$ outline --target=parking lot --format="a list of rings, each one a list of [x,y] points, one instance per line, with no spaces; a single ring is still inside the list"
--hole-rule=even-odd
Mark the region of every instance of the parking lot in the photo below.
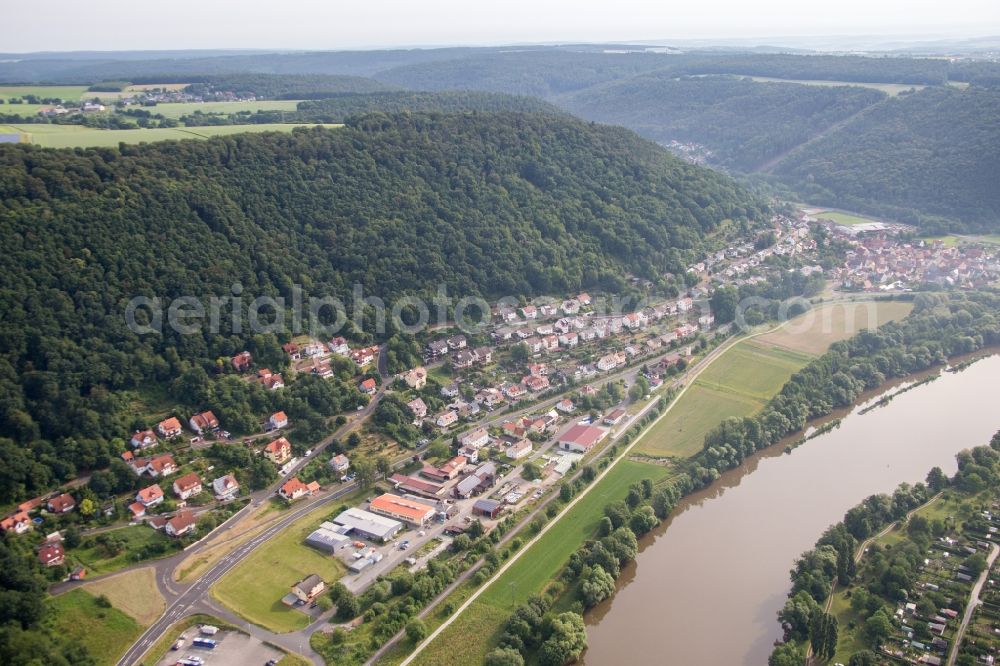
[[[198,635],[198,627],[193,627],[187,630],[185,644],[180,650],[168,652],[157,666],[173,666],[190,656],[203,660],[204,666],[246,666],[257,665],[262,666],[270,660],[280,660],[284,653],[266,645],[260,640],[239,632],[221,631],[211,638],[217,641],[217,646],[213,649],[193,647],[190,641]]]

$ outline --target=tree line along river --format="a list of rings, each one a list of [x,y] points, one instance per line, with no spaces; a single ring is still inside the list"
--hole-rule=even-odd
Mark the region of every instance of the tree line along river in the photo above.
[[[783,605],[790,585],[789,571],[798,555],[811,547],[826,527],[840,520],[847,510],[871,494],[893,491],[899,483],[923,481],[930,468],[940,466],[949,476],[956,471],[955,453],[987,442],[1000,427],[997,397],[1000,393],[1000,355],[991,355],[957,372],[943,372],[934,380],[899,394],[886,404],[861,414],[861,410],[895,387],[864,396],[863,403],[825,419],[843,418],[839,425],[785,454],[789,440],[753,455],[708,488],[685,498],[669,520],[641,540],[637,559],[623,569],[615,596],[587,613],[589,647],[582,662],[588,664],[636,663],[718,666],[765,665],[773,643],[782,634],[775,615]]]

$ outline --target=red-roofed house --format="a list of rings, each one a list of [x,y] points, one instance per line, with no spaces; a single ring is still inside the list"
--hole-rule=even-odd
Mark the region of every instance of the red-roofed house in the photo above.
[[[146,507],[141,503],[137,501],[129,505],[128,508],[131,512],[134,520],[145,516],[146,512]]]
[[[136,431],[132,436],[130,442],[131,446],[136,449],[143,449],[158,445],[158,441],[155,434],[152,430],[146,430],[144,431]]]
[[[174,473],[179,469],[171,453],[155,456],[147,460],[143,470],[153,478],[164,477]],[[143,459],[136,459],[136,468],[140,464]]]
[[[64,563],[65,559],[65,553],[62,545],[57,542],[47,542],[40,547],[38,554],[38,559],[41,564],[47,567],[51,567],[58,566]]]
[[[271,415],[269,419],[269,423],[273,429],[280,429],[286,427],[288,424],[288,417],[282,410]]]
[[[199,494],[202,490],[202,483],[198,473],[192,472],[180,477],[173,482],[173,491],[181,500],[185,500],[192,496]]]
[[[272,462],[279,465],[283,464],[291,458],[292,454],[292,448],[290,443],[286,438],[281,437],[265,445],[263,452],[266,458]]]
[[[219,422],[215,415],[210,411],[206,411],[192,416],[189,422],[191,429],[200,435],[207,431],[211,431],[219,427]]]
[[[372,378],[367,378],[360,383],[359,388],[363,393],[370,395],[375,393],[377,389],[376,381]]]
[[[139,491],[136,496],[137,501],[147,508],[161,503],[164,499],[164,494],[161,488],[158,484],[154,484]]]
[[[70,512],[75,508],[76,502],[74,498],[67,493],[64,493],[51,499],[47,503],[47,508],[50,513],[61,514]]]
[[[196,529],[196,519],[194,515],[191,511],[181,511],[165,522],[165,533],[172,537],[179,537]]]
[[[231,358],[231,363],[236,371],[241,373],[249,370],[253,363],[252,356],[249,351],[243,351]]]
[[[4,533],[8,533],[12,532],[18,534],[22,534],[32,529],[33,525],[31,518],[27,512],[23,511],[18,511],[0,521],[0,528]]]
[[[162,438],[170,439],[181,434],[182,430],[180,421],[175,417],[170,417],[157,424],[157,430]]]
[[[215,497],[219,500],[230,500],[238,494],[240,487],[238,482],[233,475],[225,475],[214,480],[212,486]]]
[[[280,486],[278,493],[281,497],[290,502],[304,496],[311,495],[320,489],[319,484],[314,481],[307,484],[304,483],[296,477],[293,477]]]
[[[627,414],[626,410],[622,408],[616,408],[610,412],[604,417],[603,422],[608,425],[616,425],[622,421]]]

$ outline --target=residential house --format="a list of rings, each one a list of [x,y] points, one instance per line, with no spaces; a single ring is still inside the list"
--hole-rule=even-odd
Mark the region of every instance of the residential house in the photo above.
[[[535,329],[536,334],[542,337],[552,335],[555,331],[555,330],[552,324],[542,324]]]
[[[136,501],[144,507],[148,508],[162,503],[164,499],[164,492],[158,484],[154,484],[138,491],[136,497]]]
[[[476,394],[475,400],[489,409],[493,409],[506,401],[504,393],[497,389],[492,387],[483,390]]]
[[[23,534],[33,528],[33,523],[29,514],[25,511],[19,511],[0,520],[0,529],[5,533]]]
[[[550,384],[547,377],[541,376],[530,375],[524,377],[522,380],[523,385],[530,391],[535,392],[541,391],[549,388]]]
[[[624,352],[617,352],[603,356],[597,363],[598,370],[605,371],[609,371],[621,366],[625,365],[627,361]]]
[[[418,397],[408,402],[407,406],[413,414],[415,419],[414,423],[418,424],[422,419],[426,417],[428,409],[426,405],[422,399]]]
[[[298,345],[294,342],[290,342],[282,345],[282,349],[287,353],[292,360],[299,360],[301,357],[301,353]]]
[[[380,351],[378,345],[370,347],[352,350],[350,356],[354,363],[359,367],[363,367],[373,362]]]
[[[503,392],[506,397],[512,400],[517,400],[526,394],[525,388],[519,384],[511,384],[503,389]]]
[[[270,415],[268,422],[272,429],[280,429],[286,427],[288,424],[288,417],[284,411],[280,411]]]
[[[464,445],[459,448],[458,453],[459,456],[465,457],[470,464],[474,464],[478,463],[479,457],[479,448],[468,445]]]
[[[147,430],[143,431],[136,431],[132,436],[130,442],[131,446],[136,449],[146,449],[157,445],[158,441],[153,430]]]
[[[335,472],[342,473],[348,470],[350,466],[349,460],[347,456],[343,454],[336,454],[330,461],[331,466]]]
[[[252,355],[247,351],[243,351],[231,358],[231,363],[233,367],[237,372],[242,373],[248,371],[251,367],[253,363]]]
[[[592,301],[590,295],[585,292],[578,295],[576,299],[580,304],[582,306],[589,306]]]
[[[288,461],[292,455],[292,447],[289,441],[285,437],[281,437],[265,445],[263,452],[267,459],[276,464],[281,465]]]
[[[505,449],[505,456],[513,460],[518,460],[531,454],[533,449],[531,441],[524,437],[519,438],[513,438],[507,441],[507,445]]]
[[[574,331],[570,331],[560,335],[558,339],[559,344],[571,348],[577,346],[579,339],[578,333]]]
[[[311,495],[320,489],[319,484],[314,481],[307,484],[303,483],[298,477],[293,477],[280,486],[278,493],[285,500],[291,502],[296,500],[304,496]]]
[[[557,351],[559,348],[559,337],[555,335],[549,335],[542,338],[542,349],[545,351]]]
[[[325,591],[325,583],[317,574],[311,574],[291,587],[291,593],[296,599],[305,603],[310,603],[317,597]]]
[[[224,501],[232,499],[239,493],[240,485],[234,476],[230,474],[215,479],[212,483],[213,494],[217,500]]]
[[[463,369],[471,367],[477,360],[477,358],[473,351],[463,350],[453,356],[453,363],[456,368]]]
[[[549,303],[538,305],[539,315],[543,317],[549,317],[553,316],[557,313],[557,309],[554,305]]]
[[[219,428],[219,422],[215,415],[210,411],[206,411],[190,417],[189,425],[192,430],[198,434],[201,435]]]
[[[421,470],[420,474],[433,480],[438,481],[448,481],[455,478],[467,465],[468,459],[463,456],[456,456],[440,467],[435,467],[427,465]]]
[[[440,393],[443,397],[452,398],[459,396],[459,387],[457,383],[451,383],[441,388]]]
[[[272,373],[269,369],[265,368],[258,371],[256,379],[263,386],[269,390],[275,390],[285,387],[281,373]]]
[[[57,541],[48,541],[39,548],[37,556],[39,561],[43,566],[50,567],[58,566],[63,564],[65,560],[65,553],[62,544]]]
[[[557,410],[564,413],[572,413],[575,409],[575,405],[572,400],[567,398],[563,399],[556,403],[555,408]]]
[[[532,336],[524,340],[523,345],[524,343],[532,354],[536,354],[542,351],[543,345],[542,339],[536,336]]]
[[[486,446],[489,442],[489,434],[485,427],[478,427],[458,437],[460,445],[478,449]]]
[[[459,482],[454,489],[454,496],[461,498],[468,498],[489,488],[495,483],[496,473],[496,465],[492,462],[487,462],[480,466],[471,474]]]
[[[526,319],[536,319],[538,314],[537,308],[533,305],[529,304],[521,308],[521,312],[522,316]]]
[[[324,354],[326,350],[326,346],[321,343],[313,341],[310,341],[301,347],[301,354],[305,357],[315,357]]]
[[[447,428],[458,422],[458,416],[455,411],[447,410],[441,413],[436,420],[436,425],[441,428]]]
[[[165,439],[171,439],[174,437],[179,436],[182,432],[181,422],[175,417],[170,417],[158,423],[157,428],[157,432]]]
[[[404,373],[403,378],[408,387],[415,390],[420,390],[426,385],[427,379],[427,370],[423,367],[416,367]]]
[[[173,490],[176,496],[181,500],[185,500],[202,492],[202,483],[198,474],[193,471],[176,479],[173,484]]]
[[[359,383],[359,390],[364,393],[368,395],[374,395],[377,391],[377,384],[374,378],[368,378]]]
[[[330,351],[335,354],[342,356],[349,356],[351,351],[348,343],[346,339],[342,337],[334,337],[328,344]]]
[[[488,347],[483,346],[476,348],[473,352],[478,363],[483,364],[488,364],[492,362],[492,350]]]
[[[575,299],[568,299],[562,302],[561,310],[568,315],[573,315],[579,312],[580,306],[580,302]]]
[[[529,364],[528,369],[529,375],[539,377],[543,377],[548,376],[549,372],[547,365],[543,363],[539,364]]]
[[[327,379],[333,376],[334,373],[332,368],[328,359],[313,358],[310,373],[321,378]]]
[[[438,357],[448,353],[448,344],[446,340],[437,340],[428,344],[426,350],[429,357]]]
[[[134,469],[143,468],[138,472],[140,475],[143,471],[153,478],[166,477],[176,472],[179,469],[171,453],[157,456],[154,456],[146,460],[140,459],[136,459]]]
[[[448,348],[454,351],[456,351],[467,348],[467,341],[465,335],[458,335],[447,338],[447,342]]]
[[[73,496],[67,493],[63,493],[48,500],[47,505],[47,509],[50,513],[59,514],[63,514],[71,512],[76,506],[76,501]]]
[[[166,521],[164,529],[167,535],[176,538],[192,532],[196,529],[196,518],[193,512],[186,510],[179,512]]]

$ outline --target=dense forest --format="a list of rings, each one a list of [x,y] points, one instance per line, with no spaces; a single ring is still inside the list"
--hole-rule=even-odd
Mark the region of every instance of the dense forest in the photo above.
[[[394,87],[366,78],[354,76],[237,74],[233,75],[202,77],[185,87],[185,91],[199,96],[220,92],[234,93],[241,98],[254,97],[261,99],[297,100],[310,99],[322,99],[348,93],[368,93],[387,90]]]
[[[358,404],[358,392],[343,384],[352,369],[336,368],[338,380],[296,383],[277,394],[232,377],[210,382],[232,354],[248,348],[261,365],[279,370],[286,361],[279,347],[290,333],[253,334],[245,307],[255,296],[294,298],[293,285],[301,285],[303,296],[337,296],[351,307],[352,286],[361,284],[365,295],[391,299],[406,294],[434,294],[441,284],[453,298],[477,293],[485,297],[624,287],[624,275],[678,274],[722,219],[763,218],[762,205],[725,177],[684,163],[626,130],[591,125],[562,116],[509,114],[375,115],[355,117],[341,130],[301,130],[288,134],[245,134],[199,142],[167,142],[109,149],[48,150],[22,144],[0,147],[0,230],[6,242],[0,265],[0,431],[0,502],[23,496],[75,475],[78,469],[102,466],[120,450],[112,442],[134,428],[124,391],[168,386],[169,398],[188,411],[214,405],[220,417],[242,427],[268,408],[294,408],[311,420]],[[135,335],[125,326],[125,307],[132,297],[231,297],[234,283],[243,287],[242,331],[212,335],[207,325],[194,334]],[[347,335],[362,339],[371,335],[348,326]],[[223,322],[231,316],[231,305],[223,306]]]
[[[749,171],[804,142],[831,126],[884,99],[887,95],[874,89],[858,87],[832,87],[756,82],[731,76],[687,77],[677,78],[671,73],[657,72],[608,84],[557,98],[558,105],[586,119],[626,126],[653,140],[664,143],[674,140],[703,144],[713,152],[711,162],[722,166]]]
[[[873,213],[922,224],[928,227],[957,226],[953,223],[935,222],[931,215],[961,221],[967,230],[997,230],[1000,217],[1000,192],[996,186],[1000,179],[1000,125],[997,121],[997,111],[1000,107],[1000,89],[973,86],[965,90],[950,88],[929,88],[913,94],[892,98],[856,118],[836,131],[795,152],[777,166],[776,173],[811,202]]]

